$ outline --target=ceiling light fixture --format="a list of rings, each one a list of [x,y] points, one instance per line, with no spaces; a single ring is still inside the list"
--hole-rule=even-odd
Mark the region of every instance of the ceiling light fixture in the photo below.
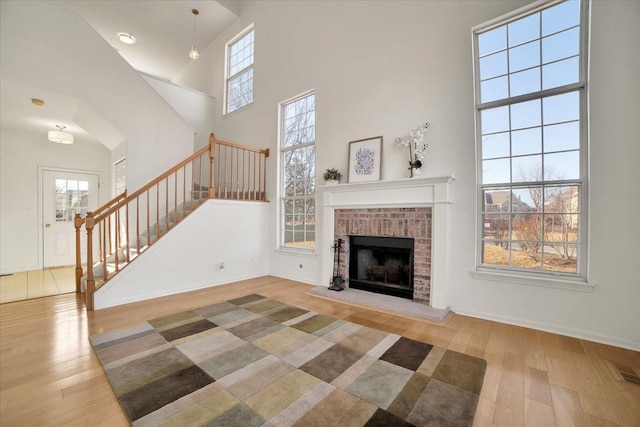
[[[196,18],[198,14],[199,16],[199,11],[196,9],[192,9],[192,13],[194,16],[194,24],[193,39],[194,41],[190,52],[189,53],[189,59],[190,57],[194,61],[198,59],[200,55],[195,45],[196,43]]]
[[[40,99],[34,98],[31,99],[32,104],[36,105],[37,106],[43,106],[45,103],[45,101]]]
[[[118,39],[123,43],[130,45],[131,45],[137,42],[134,36],[128,33],[121,32],[117,34]]]
[[[48,137],[49,141],[64,144],[73,144],[74,140],[73,135],[67,132],[64,132],[65,126],[59,125],[55,126],[59,129],[56,131],[48,131]]]

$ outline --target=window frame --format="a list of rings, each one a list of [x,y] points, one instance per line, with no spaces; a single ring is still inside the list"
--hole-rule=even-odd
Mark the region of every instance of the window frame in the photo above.
[[[563,282],[571,286],[585,284],[588,280],[589,252],[588,245],[588,77],[589,13],[590,3],[584,0],[580,1],[579,73],[577,82],[548,89],[540,87],[539,91],[511,97],[481,103],[479,35],[521,19],[564,2],[564,0],[542,0],[477,26],[472,29],[474,87],[476,178],[476,266],[472,276],[481,279],[490,278],[543,286],[558,287],[554,285]],[[481,115],[483,110],[516,104],[539,99],[542,107],[543,98],[576,92],[579,96],[579,175],[577,179],[549,181],[527,182],[514,182],[512,174],[508,183],[483,184],[482,130]],[[484,226],[483,211],[485,190],[490,189],[508,188],[511,193],[519,188],[529,188],[539,185],[543,188],[551,187],[555,184],[576,184],[579,189],[579,203],[576,266],[576,273],[545,270],[538,270],[483,263]],[[510,218],[509,223],[509,232],[513,231]],[[506,241],[510,243],[515,240],[510,236]],[[509,152],[508,159],[513,159],[513,153]],[[541,76],[543,62],[539,64]],[[505,215],[513,215],[510,209]],[[541,243],[545,241],[542,234]],[[507,69],[507,77],[511,74]],[[511,125],[508,132],[512,132]],[[543,131],[543,122],[540,127]]]
[[[284,142],[286,137],[284,108],[288,105],[312,95],[315,97],[316,93],[315,89],[311,89],[278,103],[278,204],[277,208],[278,214],[277,250],[284,252],[293,253],[304,255],[315,255],[317,252],[317,244],[312,248],[289,246],[285,244],[285,215],[284,204],[286,199],[301,199],[314,201],[314,222],[317,228],[317,218],[318,216],[316,194],[317,196],[317,171],[315,171],[317,164],[317,151],[316,146],[317,136],[315,133],[317,122],[314,116],[314,137],[313,141],[285,147]],[[314,164],[314,192],[312,195],[292,196],[285,196],[285,163],[284,158],[287,153],[298,149],[312,147],[315,149]],[[315,240],[316,244],[318,240],[318,231],[315,227]],[[314,115],[315,117],[317,111],[314,99]],[[305,237],[307,231],[305,226]]]
[[[243,110],[253,104],[255,100],[253,95],[255,88],[252,88],[252,101],[242,106],[230,111],[229,104],[230,100],[229,93],[229,83],[235,78],[247,72],[252,71],[253,73],[255,62],[255,25],[252,23],[227,42],[225,46],[225,58],[223,104],[223,116],[235,113]],[[248,66],[231,75],[231,48],[243,38],[252,32],[254,33],[253,40],[254,50],[252,63]],[[251,78],[255,80],[255,75]]]

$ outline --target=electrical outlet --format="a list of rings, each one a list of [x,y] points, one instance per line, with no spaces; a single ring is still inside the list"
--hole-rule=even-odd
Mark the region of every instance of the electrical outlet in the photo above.
[[[225,264],[224,262],[220,262],[219,267],[220,269],[224,269],[225,268]]]

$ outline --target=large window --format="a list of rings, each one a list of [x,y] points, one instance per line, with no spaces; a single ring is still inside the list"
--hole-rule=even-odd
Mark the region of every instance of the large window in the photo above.
[[[572,1],[537,3],[530,10],[475,30],[474,42],[476,90],[478,171],[480,207],[479,222],[479,268],[548,275],[578,277],[586,277],[586,196],[587,192],[586,105],[586,68],[587,2]]]
[[[225,92],[226,98],[225,113],[230,113],[252,103],[253,101],[253,76],[254,54],[254,31],[252,25],[227,44],[226,50],[227,54],[226,85]]]
[[[315,93],[307,93],[281,104],[280,160],[281,176],[281,208],[280,223],[281,247],[304,250],[315,250],[316,223],[315,192]]]

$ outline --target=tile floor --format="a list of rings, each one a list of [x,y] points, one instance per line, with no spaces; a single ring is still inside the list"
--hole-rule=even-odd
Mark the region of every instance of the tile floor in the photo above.
[[[22,272],[0,277],[0,303],[4,303],[41,297],[61,294],[75,292],[75,266],[68,267],[48,268],[41,270]]]

